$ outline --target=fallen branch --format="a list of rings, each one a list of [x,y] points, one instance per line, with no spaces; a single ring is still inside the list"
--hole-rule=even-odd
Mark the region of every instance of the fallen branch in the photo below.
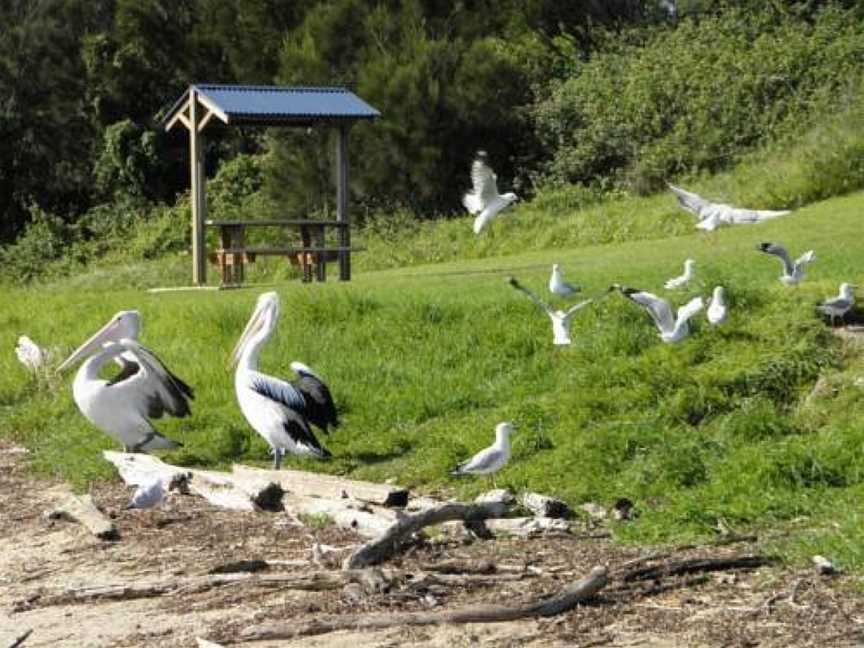
[[[664,577],[698,572],[717,571],[732,569],[753,569],[767,565],[774,561],[770,558],[762,556],[742,556],[727,558],[701,558],[676,561],[654,566],[642,567],[628,571],[621,575],[621,580],[628,582],[643,580],[658,579]]]
[[[496,564],[489,560],[466,560],[452,559],[431,563],[426,563],[421,565],[421,570],[446,574],[490,574],[498,572]]]
[[[249,626],[241,632],[239,641],[254,641],[284,639],[322,634],[342,630],[374,630],[396,627],[470,623],[488,623],[510,621],[528,617],[553,616],[562,613],[591,598],[607,584],[606,568],[597,566],[586,577],[554,596],[540,599],[518,607],[495,606],[472,606],[449,611],[394,613],[374,615],[327,615],[305,623],[291,622],[266,623]]]
[[[64,489],[54,491],[60,500],[53,509],[47,512],[48,519],[66,519],[83,525],[96,537],[103,540],[115,540],[119,538],[119,534],[113,522],[96,507],[90,495],[76,495]]]
[[[33,632],[33,628],[31,628],[18,635],[7,648],[17,648],[22,645]]]
[[[450,502],[410,515],[405,516],[398,520],[376,539],[358,548],[345,562],[344,569],[357,569],[382,562],[397,552],[413,534],[428,526],[454,520],[461,520],[469,523],[502,516],[506,509],[506,505],[498,502],[492,503],[469,504]]]

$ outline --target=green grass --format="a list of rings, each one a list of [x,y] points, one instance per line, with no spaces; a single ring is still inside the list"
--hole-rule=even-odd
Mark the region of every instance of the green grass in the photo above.
[[[518,424],[513,461],[499,474],[498,483],[564,497],[574,506],[589,500],[608,505],[624,495],[637,503],[639,518],[614,530],[625,541],[655,543],[708,537],[719,520],[737,529],[804,529],[776,543],[778,549],[797,559],[818,551],[853,569],[864,570],[864,530],[858,504],[864,494],[864,390],[853,384],[864,372],[861,355],[840,343],[815,316],[813,306],[845,280],[862,283],[861,193],[812,205],[768,224],[723,229],[711,235],[693,232],[688,216],[667,217],[669,196],[629,202],[631,226],[648,234],[653,223],[677,237],[550,250],[357,274],[350,284],[277,283],[283,304],[279,329],[262,354],[262,370],[286,376],[290,360],[299,359],[323,373],[343,411],[344,425],[324,440],[336,458],[326,463],[289,458],[289,464],[374,480],[392,478],[409,487],[471,496],[486,487],[485,480],[451,478],[447,472],[457,462],[490,442],[495,423],[510,419]],[[5,288],[0,323],[0,348],[11,349],[22,332],[64,355],[120,309],[137,308],[143,315],[142,340],[197,390],[191,418],[156,422],[159,429],[185,446],[165,455],[170,462],[217,467],[238,461],[267,464],[267,446],[246,424],[235,402],[227,357],[253,307],[259,290],[151,294],[121,287],[142,270],[133,266],[26,289]],[[582,283],[590,294],[600,294],[613,280],[663,293],[661,281],[677,273],[687,256],[695,257],[706,297],[714,284],[725,284],[733,308],[729,323],[715,332],[699,317],[689,338],[677,345],[662,345],[645,313],[616,294],[602,299],[575,318],[572,347],[554,348],[548,319],[503,281],[510,274],[541,292],[553,262],[562,263],[568,279]],[[112,444],[76,411],[67,375],[52,389],[29,378],[10,352],[0,356],[0,435],[30,446],[35,470],[65,478],[82,488],[114,474],[99,452]],[[754,250],[762,240],[782,241],[795,254],[812,247],[818,254],[801,286],[791,290],[778,283],[779,262]],[[133,284],[183,282],[188,256],[145,267]],[[821,374],[837,388],[821,399],[804,400]],[[507,237],[520,212],[493,224],[488,239]],[[472,245],[461,219],[458,246]],[[158,270],[170,266],[172,274],[159,279]],[[676,305],[692,293],[673,294]],[[428,242],[446,247],[447,239]]]

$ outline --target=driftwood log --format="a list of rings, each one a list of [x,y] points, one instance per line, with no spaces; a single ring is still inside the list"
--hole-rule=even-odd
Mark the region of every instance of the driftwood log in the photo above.
[[[448,611],[394,613],[371,615],[325,615],[308,622],[276,622],[252,625],[244,629],[239,636],[239,641],[253,641],[287,639],[303,636],[317,635],[342,630],[372,630],[396,627],[470,623],[487,623],[511,621],[523,618],[556,615],[571,609],[596,595],[607,583],[606,568],[597,566],[588,575],[554,596],[539,599],[520,606],[471,606]]]
[[[33,631],[33,629],[31,628],[23,632],[18,635],[8,646],[8,648],[18,648],[23,645],[25,641],[29,638]]]
[[[771,564],[773,559],[763,556],[738,556],[725,558],[700,558],[672,561],[658,565],[635,568],[620,575],[621,580],[625,582],[658,579],[664,577],[701,572],[720,571],[731,569],[753,569]]]
[[[506,510],[506,505],[501,503],[471,504],[451,502],[410,515],[405,515],[395,522],[382,534],[374,540],[360,547],[347,558],[343,567],[347,569],[357,569],[382,562],[397,552],[410,538],[413,534],[428,526],[434,525],[453,520],[460,520],[466,523],[481,521],[490,518],[502,517]]]
[[[519,517],[517,518],[508,518],[488,519],[484,521],[485,530],[492,536],[511,536],[525,538],[540,535],[555,535],[568,534],[572,531],[570,523],[563,519],[546,517]],[[443,525],[446,531],[456,535],[465,533],[464,525],[456,522],[450,522]]]
[[[367,538],[374,538],[379,536],[392,526],[397,519],[397,512],[392,509],[366,504],[351,499],[328,499],[288,493],[283,496],[282,502],[285,509],[296,515],[314,516],[319,515],[326,516],[341,528],[352,530]]]
[[[573,511],[564,501],[534,492],[524,492],[519,499],[520,504],[534,515],[539,517],[552,518],[569,518],[573,516]]]
[[[57,502],[52,509],[46,512],[47,519],[63,519],[75,522],[84,526],[96,537],[103,540],[115,540],[120,538],[115,524],[96,507],[90,495],[77,495],[64,488],[59,488],[51,492],[57,497]]]

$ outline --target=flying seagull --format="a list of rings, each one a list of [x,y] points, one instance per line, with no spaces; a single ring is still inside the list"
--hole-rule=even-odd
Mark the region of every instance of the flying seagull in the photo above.
[[[715,286],[712,297],[708,299],[707,318],[711,326],[718,326],[726,321],[728,314],[728,308],[725,302],[725,292],[723,286]]]
[[[793,263],[786,249],[780,244],[768,242],[763,242],[757,248],[758,250],[768,254],[776,256],[781,260],[783,267],[783,273],[779,279],[786,286],[798,284],[803,277],[805,265],[817,259],[813,250],[809,250],[802,255]]]
[[[509,460],[511,450],[510,446],[509,435],[515,432],[515,426],[509,422],[502,422],[495,427],[495,442],[490,446],[480,451],[470,459],[456,466],[450,475],[479,474],[493,474],[505,466]]]
[[[723,224],[750,224],[760,222],[788,214],[789,210],[757,210],[734,207],[730,205],[718,203],[711,203],[697,194],[685,190],[672,184],[667,185],[675,194],[680,206],[696,216],[698,221],[696,227],[708,231],[712,231]]]
[[[484,151],[478,151],[471,168],[472,190],[464,195],[463,204],[470,214],[476,214],[473,226],[474,234],[479,234],[484,227],[501,211],[518,199],[514,193],[499,194],[497,186],[497,176],[488,165],[488,154]]]
[[[669,302],[650,293],[637,289],[613,284],[609,290],[618,290],[626,297],[646,309],[651,316],[659,331],[660,337],[664,342],[671,343],[678,342],[688,335],[689,331],[688,320],[701,310],[704,305],[701,297],[695,297],[686,304],[678,309],[674,318]]]
[[[685,285],[693,279],[695,275],[694,269],[695,265],[695,260],[687,258],[684,263],[684,273],[666,281],[664,285],[666,289],[676,289]]]
[[[552,271],[548,286],[551,293],[562,296],[568,296],[580,291],[581,291],[581,286],[572,284],[564,281],[560,265],[556,263],[552,267]]]
[[[543,301],[534,293],[520,284],[514,277],[510,277],[507,282],[514,288],[520,291],[524,294],[547,314],[552,322],[553,336],[553,344],[558,345],[571,345],[570,330],[571,321],[574,314],[593,301],[592,299],[586,299],[572,306],[565,311],[553,309]]]
[[[26,335],[22,335],[18,339],[15,350],[18,359],[30,372],[35,373],[41,369],[44,363],[46,354],[42,348],[41,348]]]
[[[265,439],[270,446],[274,456],[274,469],[279,469],[285,451],[300,455],[309,455],[323,459],[331,456],[330,452],[322,446],[312,432],[307,418],[308,404],[302,392],[289,382],[261,373],[257,369],[259,352],[275,330],[279,315],[279,298],[277,292],[268,292],[259,296],[255,309],[232,354],[231,366],[236,365],[235,388],[238,403],[242,412],[252,428]]]
[[[303,413],[309,422],[328,434],[328,424],[338,428],[340,424],[338,414],[330,390],[318,374],[306,365],[297,361],[290,363],[291,369],[298,375],[298,379],[290,383],[302,394],[306,406]]]
[[[843,319],[848,311],[854,306],[854,298],[853,289],[858,286],[848,283],[842,283],[840,287],[838,296],[827,300],[818,306],[819,311],[830,317],[832,326],[834,326],[836,317]]]
[[[163,436],[150,423],[149,418],[159,418],[166,412],[185,416],[189,411],[185,397],[152,353],[130,338],[117,342],[111,342],[96,348],[96,352],[83,362],[73,381],[73,397],[80,411],[91,423],[123,446],[127,452],[141,452],[146,450],[175,448],[181,444]],[[121,372],[111,379],[99,378],[100,369],[108,362],[123,354],[125,363]]]

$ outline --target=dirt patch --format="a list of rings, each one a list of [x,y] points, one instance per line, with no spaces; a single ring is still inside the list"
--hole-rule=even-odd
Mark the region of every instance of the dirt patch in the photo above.
[[[176,497],[163,509],[143,513],[124,510],[130,493],[120,482],[104,484],[91,493],[101,509],[115,519],[121,538],[116,542],[101,542],[73,523],[45,520],[51,483],[33,479],[26,470],[26,453],[0,444],[0,646],[8,646],[22,631],[34,630],[22,646],[194,646],[198,636],[229,645],[249,624],[266,621],[309,621],[319,615],[437,610],[479,603],[515,603],[558,591],[602,563],[615,576],[648,551],[617,546],[608,539],[569,537],[524,540],[504,539],[466,543],[454,540],[418,547],[387,566],[421,574],[423,565],[443,558],[488,559],[508,568],[520,567],[526,577],[491,585],[476,582],[450,583],[444,588],[401,588],[356,599],[339,590],[311,592],[233,585],[195,593],[176,593],[151,598],[42,606],[37,596],[67,587],[136,583],[201,575],[218,566],[243,559],[283,561],[277,570],[299,574],[322,570],[312,559],[313,542],[336,547],[335,556],[361,541],[353,535],[336,529],[300,526],[283,514],[225,512],[193,497]],[[823,577],[811,572],[765,567],[753,570],[690,575],[627,586],[616,578],[590,603],[553,618],[493,624],[407,628],[370,632],[339,632],[288,641],[260,642],[259,646],[475,646],[636,646],[662,648],[681,646],[853,646],[864,640],[864,600],[853,593],[852,578]],[[742,544],[675,551],[674,558],[738,555],[758,551],[754,545]]]

